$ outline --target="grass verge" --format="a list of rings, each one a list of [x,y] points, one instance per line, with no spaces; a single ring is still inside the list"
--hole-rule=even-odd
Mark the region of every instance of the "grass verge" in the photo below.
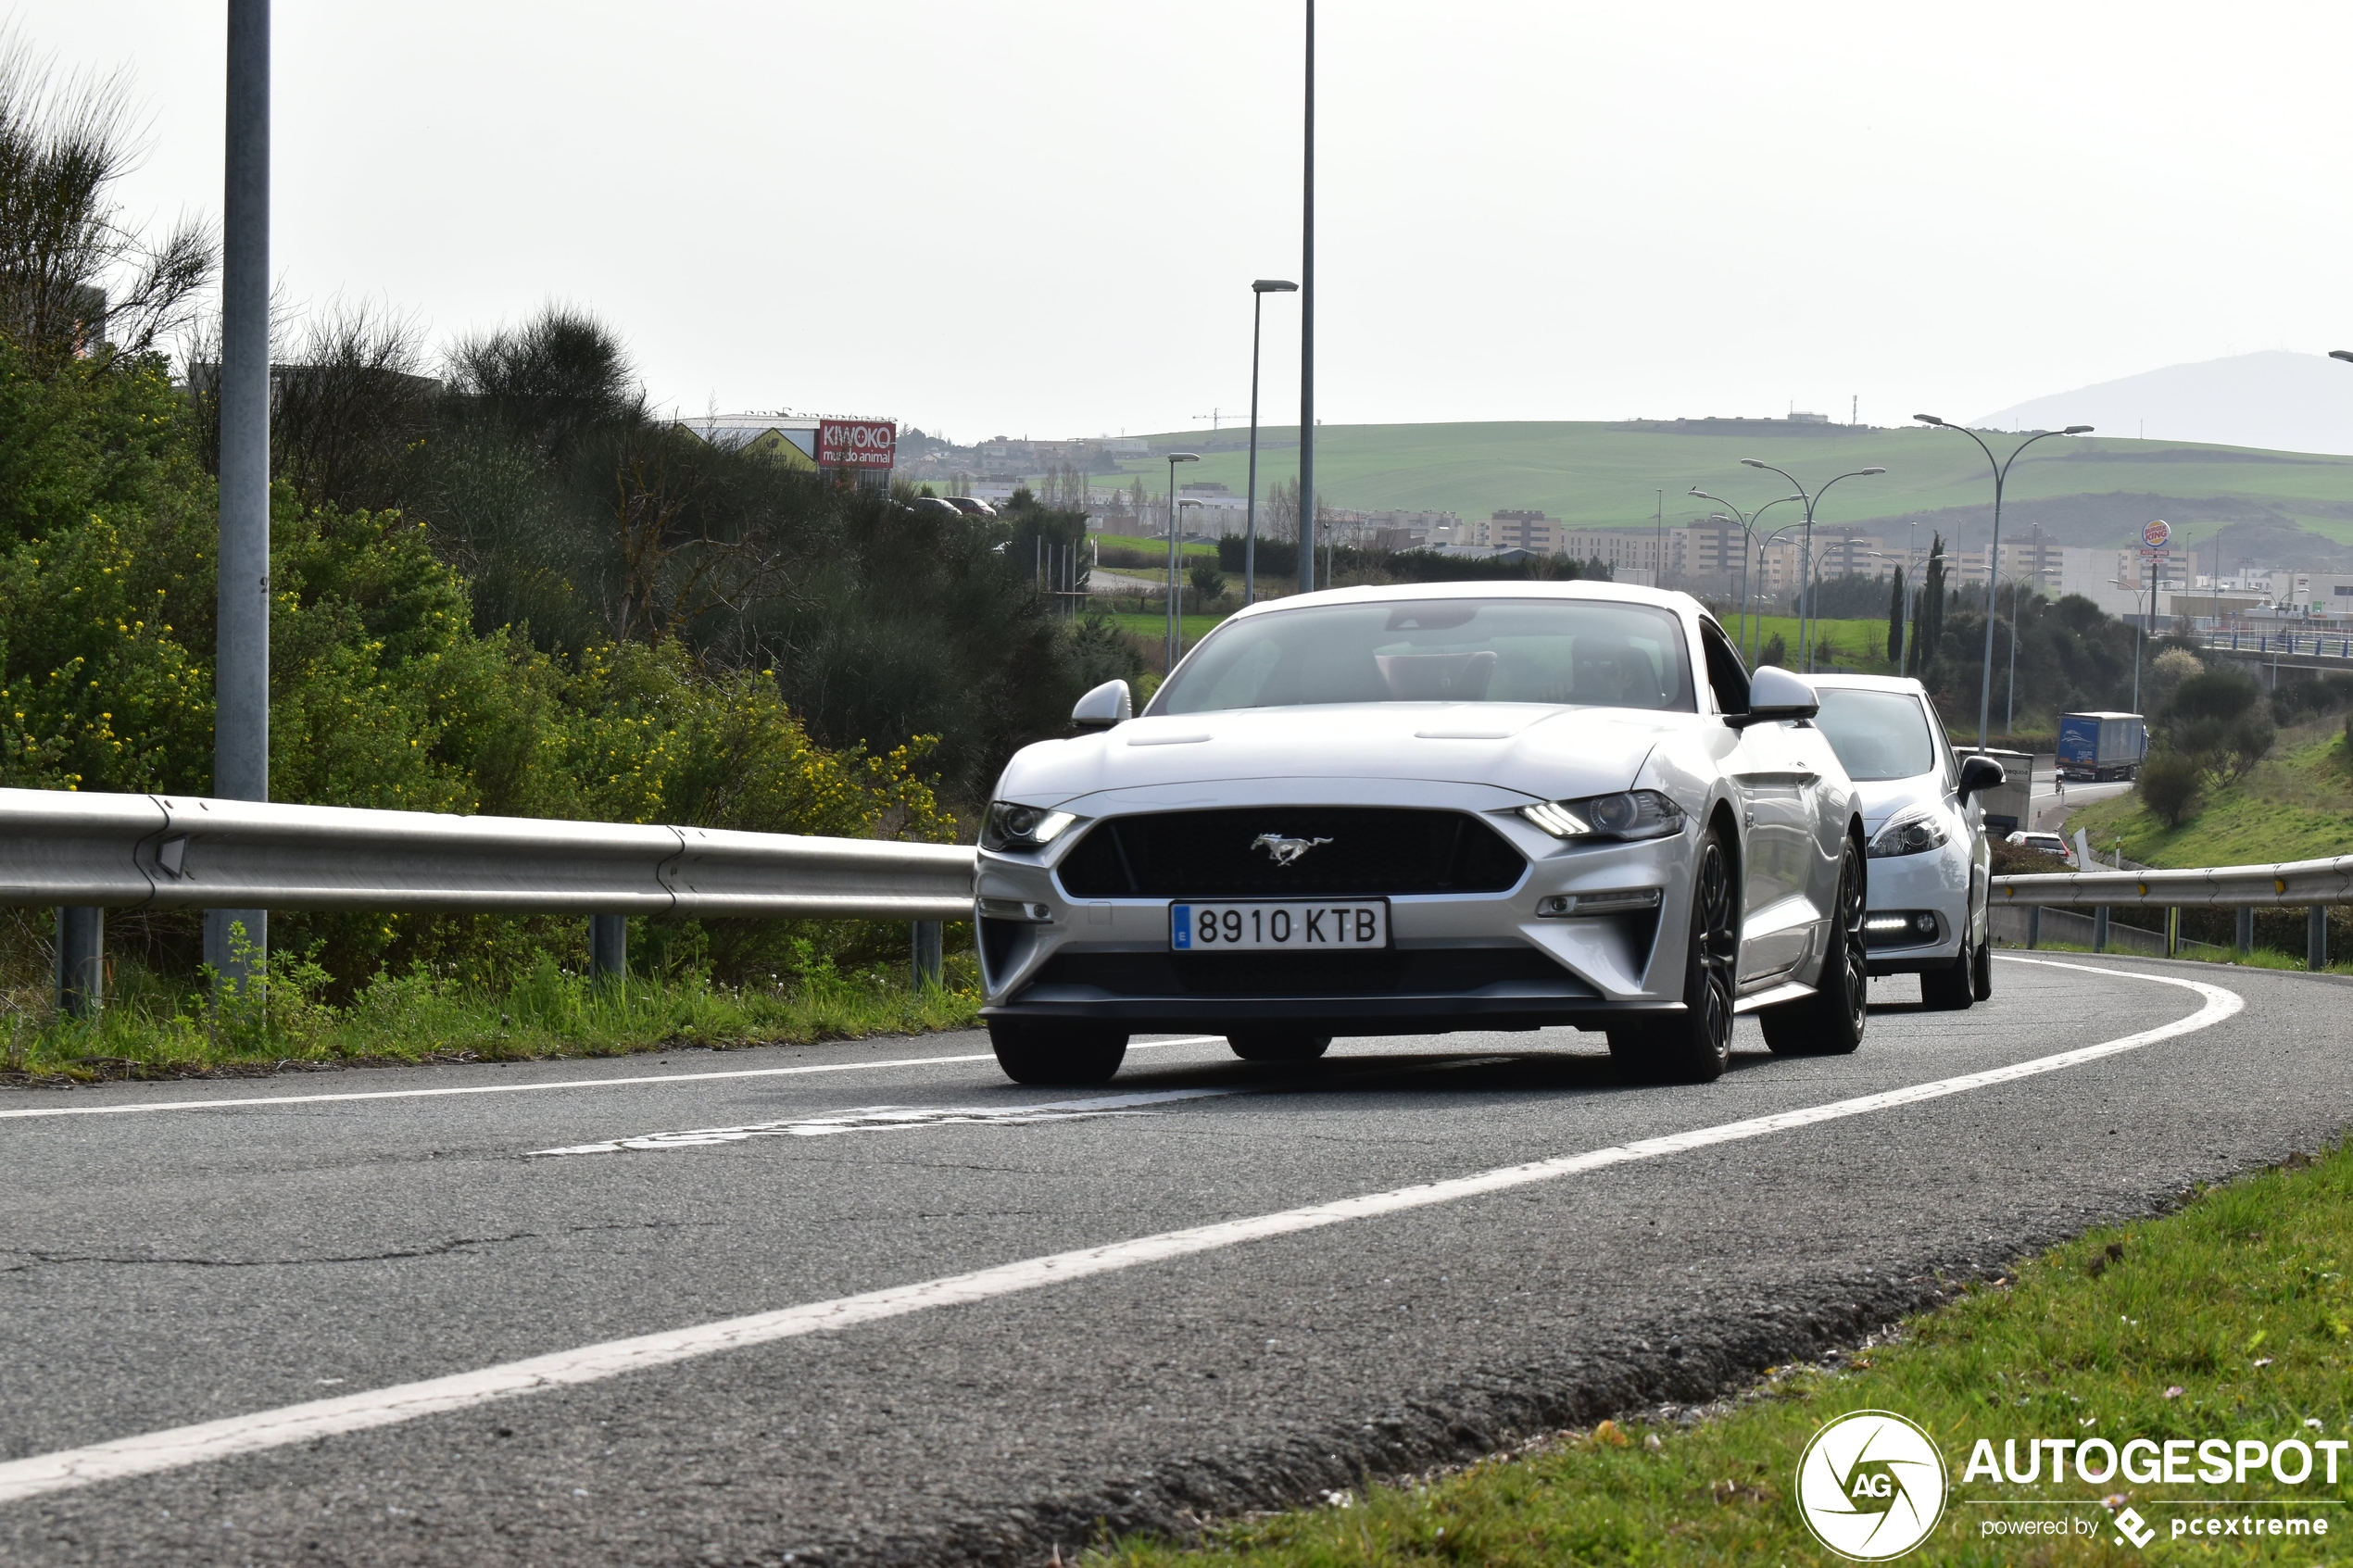
[[[631,977],[622,985],[599,985],[545,959],[503,992],[483,992],[427,974],[379,976],[342,1007],[317,1000],[320,977],[283,962],[254,996],[183,990],[138,971],[120,975],[107,1009],[95,1020],[0,1014],[0,1081],[25,1085],[235,1074],[323,1066],[607,1056],[686,1046],[726,1047],[974,1027],[980,997],[975,960],[964,953],[949,957],[945,986],[916,989],[882,970],[842,973],[822,960],[772,990],[717,986],[691,974],[671,980]]]
[[[2070,818],[2070,828],[2083,827],[2095,844],[2107,847],[2120,834],[2126,858],[2152,866],[2179,867],[2260,864],[2338,855],[2353,841],[2353,764],[2335,719],[2285,734],[2276,751],[2237,783],[2211,792],[2196,811],[2171,828],[2145,808],[2136,791],[2086,808]]]
[[[1826,1421],[1865,1408],[1902,1412],[1929,1431],[1944,1454],[1953,1490],[1942,1521],[1907,1562],[2011,1565],[2145,1561],[2115,1535],[2117,1513],[2130,1506],[2158,1530],[2145,1558],[2195,1556],[2199,1562],[2339,1562],[2353,1554],[2353,1455],[2340,1447],[2334,1486],[2317,1464],[2306,1484],[2286,1486],[2260,1469],[2243,1483],[2108,1481],[2019,1483],[1964,1476],[1978,1441],[2099,1438],[2315,1444],[2353,1436],[2353,1155],[2345,1148],[2200,1193],[2171,1215],[2095,1233],[2034,1258],[1831,1367],[1779,1369],[1754,1393],[1707,1411],[1600,1424],[1422,1484],[1372,1486],[1332,1506],[1222,1526],[1200,1549],[1131,1541],[1089,1555],[1088,1562],[1130,1568],[1194,1568],[1208,1563],[1297,1568],[1332,1564],[1711,1564],[1831,1562],[1793,1504],[1794,1468],[1808,1439]],[[2175,1521],[2288,1517],[2328,1520],[2324,1537],[2174,1536]],[[2073,1535],[2028,1538],[1985,1534],[1989,1522],[2067,1519]]]

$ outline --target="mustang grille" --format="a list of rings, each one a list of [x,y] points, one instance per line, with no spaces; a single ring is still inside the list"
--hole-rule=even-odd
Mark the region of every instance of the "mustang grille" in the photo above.
[[[1058,868],[1064,892],[1075,897],[1299,897],[1504,892],[1517,884],[1527,863],[1491,826],[1462,811],[1382,808],[1271,807],[1130,815],[1105,819],[1094,825]],[[1263,835],[1302,840],[1325,839],[1284,867],[1253,845]]]

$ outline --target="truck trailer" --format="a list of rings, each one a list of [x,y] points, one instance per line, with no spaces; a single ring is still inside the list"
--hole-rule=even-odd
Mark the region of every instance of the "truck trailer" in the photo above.
[[[2142,715],[2128,712],[2100,711],[2061,714],[2057,745],[2057,767],[2061,779],[2099,782],[2133,779],[2147,749],[2147,730]]]

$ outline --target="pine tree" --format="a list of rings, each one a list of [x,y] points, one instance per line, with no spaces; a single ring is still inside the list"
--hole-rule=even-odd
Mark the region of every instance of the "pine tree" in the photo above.
[[[1939,649],[1946,603],[1946,567],[1941,533],[1932,536],[1931,549],[1925,571],[1909,672],[1932,686],[1934,663]]]

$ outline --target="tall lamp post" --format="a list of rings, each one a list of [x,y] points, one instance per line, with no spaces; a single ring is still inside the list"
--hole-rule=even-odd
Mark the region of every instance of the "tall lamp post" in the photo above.
[[[1768,502],[1744,516],[1737,506],[1694,486],[1687,492],[1692,496],[1710,500],[1725,507],[1746,535],[1748,544],[1755,542],[1754,523],[1771,506],[1800,498],[1793,495]],[[1748,550],[1744,542],[1743,552],[1743,569],[1741,583],[1741,630],[1739,646],[1744,645],[1747,639],[1749,617]]]
[[[1758,459],[1743,458],[1743,465],[1772,471],[1789,481],[1805,505],[1800,622],[1802,661],[1807,673],[1812,670],[1813,648],[1812,629],[1814,560],[1811,546],[1811,533],[1819,501],[1831,487],[1844,478],[1884,474],[1885,468],[1875,466],[1835,476],[1809,495],[1793,474]]]
[[[1315,554],[1316,505],[1314,469],[1315,420],[1314,391],[1315,252],[1315,0],[1305,0],[1302,295],[1300,452],[1299,464],[1300,504],[1298,583],[1300,593],[1313,592],[1315,586]]]
[[[1802,527],[1802,521],[1793,521],[1775,530],[1756,542],[1756,546],[1760,588],[1765,568],[1766,554],[1772,544],[1792,530]],[[1754,647],[1751,653],[1752,667],[1761,658],[1762,641],[1762,612],[1755,619]]]
[[[1981,693],[1981,721],[1978,746],[1982,751],[1987,744],[1990,715],[1991,670],[1994,637],[1995,573],[1998,570],[1998,550],[2001,510],[2007,471],[2021,452],[2037,441],[2055,435],[2073,436],[2092,432],[2090,425],[2071,425],[2058,431],[2037,431],[2018,445],[2007,459],[1996,459],[1984,441],[1965,426],[1953,425],[1933,415],[1916,414],[1916,420],[1938,428],[1957,431],[1975,442],[1987,458],[1994,473],[1994,492],[1993,521],[1993,541],[1989,548],[1989,589]]]
[[[1180,630],[1177,610],[1179,546],[1178,542],[1178,507],[1177,487],[1175,476],[1176,464],[1199,461],[1198,453],[1178,452],[1167,454],[1169,471],[1167,497],[1167,516],[1169,542],[1166,639],[1167,671],[1172,672],[1177,660]]]
[[[1261,318],[1264,296],[1270,292],[1297,292],[1297,283],[1277,280],[1260,280],[1252,282],[1253,304],[1252,358],[1245,558],[1245,607],[1254,602],[1255,501],[1258,451]]]

